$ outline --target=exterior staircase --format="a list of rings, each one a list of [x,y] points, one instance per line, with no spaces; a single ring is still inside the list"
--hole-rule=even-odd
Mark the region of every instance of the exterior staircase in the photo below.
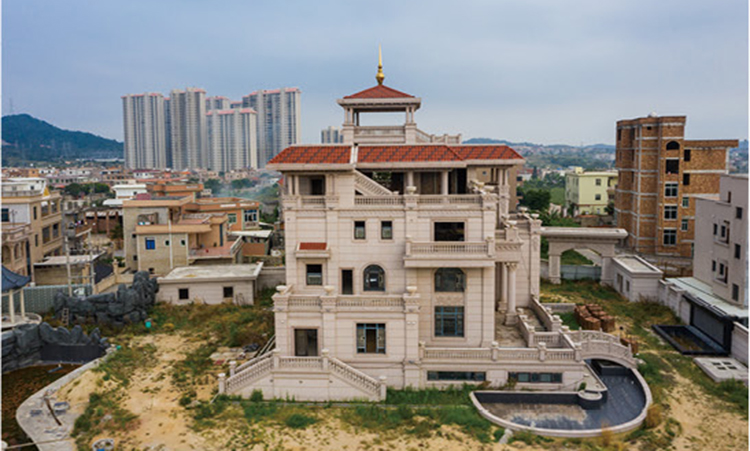
[[[360,172],[355,170],[354,172],[355,176],[355,190],[361,194],[367,196],[387,196],[394,195],[394,193]]]
[[[307,400],[318,401],[327,400],[326,391],[331,384],[330,390],[335,390],[340,393],[343,385],[351,399],[366,399],[372,401],[380,401],[385,399],[386,393],[385,377],[378,380],[354,368],[340,360],[328,355],[328,351],[324,349],[321,357],[280,356],[276,350],[251,360],[235,368],[230,368],[230,377],[224,378],[220,374],[219,385],[219,394],[247,395],[255,387],[264,391],[264,397],[292,397],[298,400]],[[308,378],[328,379],[323,390],[318,387],[298,387],[297,379]],[[284,384],[285,380],[295,382],[292,384]]]

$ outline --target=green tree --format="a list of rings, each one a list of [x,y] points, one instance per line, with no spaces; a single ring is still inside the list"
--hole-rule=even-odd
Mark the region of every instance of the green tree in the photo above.
[[[76,197],[80,196],[80,195],[83,191],[83,187],[81,184],[77,183],[72,183],[64,187],[63,191],[67,194]]]
[[[533,211],[545,212],[549,209],[550,203],[550,192],[542,189],[533,189],[529,190],[525,190],[523,200],[522,198],[521,204],[526,206]]]
[[[97,193],[109,193],[110,189],[108,185],[104,183],[102,183],[98,182],[94,184],[94,192]]]
[[[223,186],[223,183],[218,179],[209,179],[204,182],[204,187],[211,190],[215,193],[221,190]]]

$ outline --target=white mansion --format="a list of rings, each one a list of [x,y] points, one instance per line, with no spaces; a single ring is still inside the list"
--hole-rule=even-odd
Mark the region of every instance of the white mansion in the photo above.
[[[384,399],[387,387],[424,387],[485,381],[497,387],[513,379],[519,387],[574,390],[584,380],[592,390],[601,384],[584,359],[604,358],[632,368],[636,363],[629,349],[611,335],[592,331],[570,332],[552,312],[538,303],[541,223],[534,215],[509,211],[510,169],[524,163],[520,154],[503,145],[460,145],[460,136],[430,135],[418,129],[413,117],[422,100],[382,85],[380,77],[377,86],[337,100],[345,111],[342,145],[290,146],[270,161],[267,167],[284,173],[283,210],[286,226],[286,283],[274,297],[276,350],[239,366],[232,364],[229,376],[220,377],[220,392],[249,396],[253,390],[262,390],[265,397],[293,397],[299,400]],[[404,112],[405,124],[397,126],[360,126],[360,115],[379,112]]]

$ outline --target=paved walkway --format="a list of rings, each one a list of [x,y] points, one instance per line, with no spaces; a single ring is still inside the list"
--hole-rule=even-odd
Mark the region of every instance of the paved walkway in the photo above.
[[[56,422],[45,401],[45,393],[51,393],[50,404],[54,405],[56,401],[54,394],[58,390],[81,375],[86,371],[96,366],[112,352],[108,352],[105,356],[87,363],[40,390],[23,402],[16,411],[16,420],[29,438],[36,444],[39,451],[76,451],[75,442],[69,436],[71,431],[78,416],[69,409],[65,413],[56,415],[62,425]]]

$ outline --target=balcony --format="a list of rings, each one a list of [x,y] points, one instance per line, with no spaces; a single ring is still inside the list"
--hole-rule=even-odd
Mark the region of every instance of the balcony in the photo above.
[[[451,262],[463,267],[493,267],[495,263],[495,244],[493,240],[489,239],[483,242],[414,242],[407,240],[404,258],[405,268],[423,268],[442,267]]]
[[[3,244],[16,243],[28,239],[31,232],[31,228],[29,224],[23,223],[2,223],[2,240]]]
[[[335,297],[332,301],[326,300],[321,300],[321,296],[313,295],[294,294],[287,297],[286,302],[287,307],[291,310],[300,311],[305,311],[322,312],[325,303],[326,308],[332,307],[339,311],[388,311],[403,312],[404,308],[406,304],[403,295],[340,295]],[[277,307],[281,307],[285,300],[277,301]]]
[[[241,247],[242,240],[234,240],[236,241],[226,242],[224,246],[197,248],[193,248],[189,250],[189,258],[194,261],[196,260],[217,259],[234,259],[234,257]]]

